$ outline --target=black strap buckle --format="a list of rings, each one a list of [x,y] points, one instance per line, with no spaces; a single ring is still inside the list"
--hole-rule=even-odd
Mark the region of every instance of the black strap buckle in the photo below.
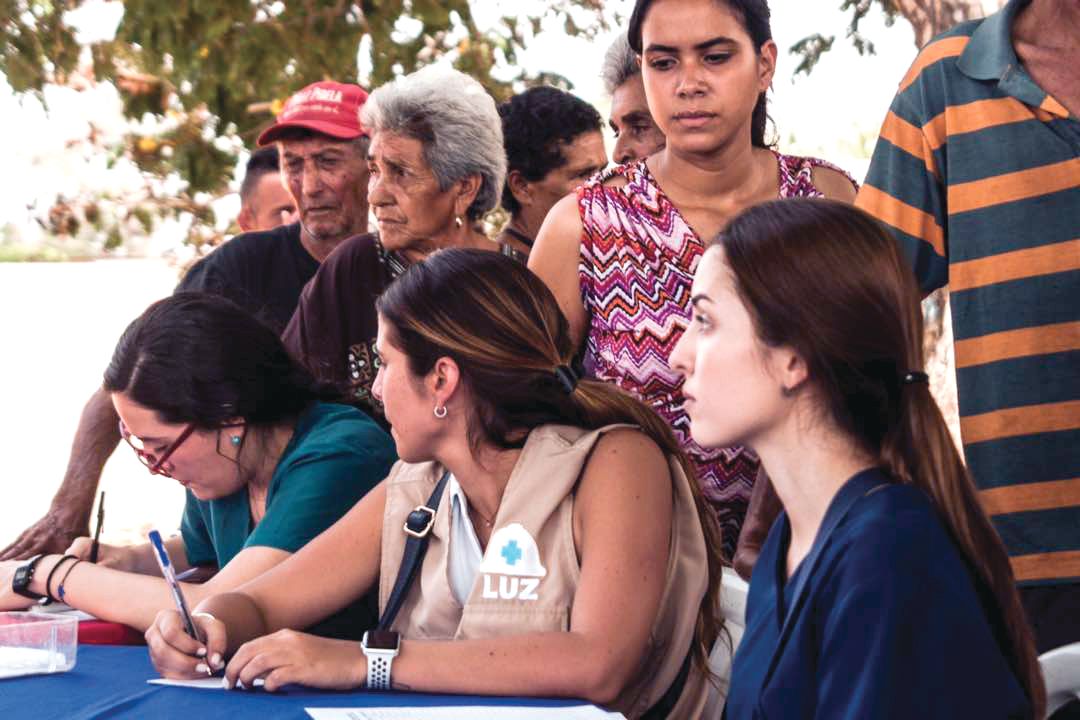
[[[424,538],[430,531],[434,523],[435,517],[435,510],[424,505],[419,505],[413,511],[409,513],[403,526],[404,532],[413,537],[420,539]]]

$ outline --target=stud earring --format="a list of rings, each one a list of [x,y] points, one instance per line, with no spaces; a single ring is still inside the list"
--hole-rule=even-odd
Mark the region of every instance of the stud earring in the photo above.
[[[239,447],[241,443],[241,437],[236,435],[230,437],[230,443],[235,447]]]
[[[463,220],[461,216],[456,216],[454,221],[456,229],[457,228],[461,228],[464,224]]]
[[[435,417],[439,419],[443,419],[447,416],[448,412],[447,407],[440,405],[434,408],[433,413]]]

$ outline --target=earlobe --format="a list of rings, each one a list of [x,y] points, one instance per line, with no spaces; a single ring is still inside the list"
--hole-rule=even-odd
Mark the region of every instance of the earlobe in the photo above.
[[[248,232],[254,228],[254,224],[251,211],[247,207],[241,208],[241,210],[237,218],[237,222],[242,232]]]
[[[768,40],[762,46],[759,52],[760,84],[759,91],[764,93],[771,87],[776,68],[778,53],[777,46],[773,40]]]
[[[459,181],[459,187],[458,196],[455,202],[455,216],[466,216],[468,210],[472,205],[480,191],[482,183],[482,177],[478,174],[472,174],[467,176]]]
[[[529,184],[518,170],[511,170],[507,177],[507,182],[510,189],[511,193],[520,205],[525,206],[531,204],[531,189]]]
[[[806,363],[799,354],[789,349],[787,356],[783,373],[783,387],[789,389],[792,393],[807,380],[808,374],[808,369]]]

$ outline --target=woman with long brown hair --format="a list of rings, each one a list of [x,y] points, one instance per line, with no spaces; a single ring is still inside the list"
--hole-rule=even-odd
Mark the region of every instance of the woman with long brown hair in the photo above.
[[[401,459],[388,478],[337,524],[289,561],[240,590],[203,601],[196,621],[208,639],[204,646],[184,634],[176,612],[163,612],[148,635],[153,661],[167,676],[193,676],[201,655],[217,667],[223,655],[235,653],[225,670],[230,687],[264,678],[267,690],[292,682],[339,689],[359,686],[459,693],[580,697],[615,708],[630,717],[697,717],[705,700],[708,652],[721,630],[717,605],[720,568],[712,552],[717,532],[668,426],[645,405],[607,384],[579,377],[567,322],[545,284],[511,258],[480,250],[452,249],[439,251],[406,271],[379,299],[378,351],[382,363],[372,391],[383,403]],[[384,633],[368,633],[362,646],[276,630],[305,627],[378,584]],[[404,524],[430,540],[409,590],[393,592],[408,542]],[[403,598],[395,620],[386,619],[395,597]],[[416,512],[428,519],[413,527]]]
[[[672,355],[673,366],[683,373],[693,436],[704,447],[743,443],[757,451],[783,505],[752,574],[744,634],[735,659],[726,710],[727,718],[1042,718],[1045,694],[1030,632],[1018,598],[1006,553],[980,504],[923,373],[922,324],[916,281],[896,244],[871,217],[847,205],[824,200],[792,200],[761,205],[736,217],[707,251],[693,281],[694,320]]]

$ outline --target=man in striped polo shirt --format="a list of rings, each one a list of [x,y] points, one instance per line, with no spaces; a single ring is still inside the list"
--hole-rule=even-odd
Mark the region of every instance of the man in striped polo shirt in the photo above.
[[[950,286],[961,428],[966,459],[986,509],[1006,545],[1041,652],[1080,639],[1080,120],[1080,82],[1074,70],[1080,65],[1080,2],[1055,0],[1013,0],[997,14],[955,28],[927,44],[904,79],[886,117],[858,205],[888,225],[903,246],[925,293]]]

